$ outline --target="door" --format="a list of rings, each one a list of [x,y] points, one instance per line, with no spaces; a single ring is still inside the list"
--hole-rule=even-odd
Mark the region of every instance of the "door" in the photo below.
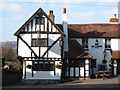
[[[117,75],[120,75],[120,59],[118,59],[117,62]]]

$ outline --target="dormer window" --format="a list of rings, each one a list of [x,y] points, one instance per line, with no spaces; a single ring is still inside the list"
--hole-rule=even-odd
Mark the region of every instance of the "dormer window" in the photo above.
[[[111,48],[111,39],[110,38],[106,38],[105,41],[105,48]]]
[[[88,39],[87,38],[83,38],[82,41],[82,45],[84,48],[88,48]]]

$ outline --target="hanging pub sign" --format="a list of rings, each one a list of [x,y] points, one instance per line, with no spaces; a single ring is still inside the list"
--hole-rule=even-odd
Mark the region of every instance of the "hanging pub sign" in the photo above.
[[[102,63],[106,64],[104,63],[107,63],[107,61],[108,60],[104,59],[103,58]]]

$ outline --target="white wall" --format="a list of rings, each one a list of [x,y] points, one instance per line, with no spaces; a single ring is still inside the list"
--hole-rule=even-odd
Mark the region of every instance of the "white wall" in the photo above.
[[[20,40],[22,39],[19,39],[18,46],[18,55],[24,57],[30,57],[31,55],[31,51],[26,44],[22,41]],[[24,34],[19,35],[27,42],[25,43],[31,44],[31,36],[28,34],[24,35]]]
[[[88,41],[88,50],[89,48],[88,53],[93,56],[93,59],[97,59],[97,66],[96,64],[97,68],[94,68],[94,73],[96,73],[98,69],[98,65],[101,65],[102,63],[103,58],[104,60],[104,56],[103,52],[105,49],[105,39],[103,38],[97,38],[99,44],[100,45],[102,45],[102,47],[94,48],[96,47],[92,47],[90,46],[95,45],[96,39],[96,38],[89,38]],[[108,71],[110,67],[109,66],[109,62],[111,59],[111,55],[110,50],[106,50],[106,55],[105,59],[107,60],[107,69]],[[119,45],[115,43],[116,41],[113,39],[112,38],[111,43],[112,49],[117,47]],[[82,44],[82,39],[80,38],[70,38],[73,40],[77,40],[79,44],[83,45]],[[112,43],[114,42],[115,44]]]
[[[120,52],[120,46],[119,48],[120,43],[120,39],[111,39],[111,47],[113,51],[119,50]]]
[[[52,58],[53,57],[61,58],[61,48],[59,44],[59,40],[49,51],[48,53],[48,57]],[[49,42],[48,40],[49,44],[47,45],[51,46],[53,42],[57,40],[61,35],[59,34],[49,34]]]

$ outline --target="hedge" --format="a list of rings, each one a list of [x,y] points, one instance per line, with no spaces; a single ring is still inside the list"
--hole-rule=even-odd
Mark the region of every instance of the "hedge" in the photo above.
[[[17,70],[9,70],[3,69],[2,72],[2,85],[6,85],[15,84],[20,82],[22,78],[22,72]]]

